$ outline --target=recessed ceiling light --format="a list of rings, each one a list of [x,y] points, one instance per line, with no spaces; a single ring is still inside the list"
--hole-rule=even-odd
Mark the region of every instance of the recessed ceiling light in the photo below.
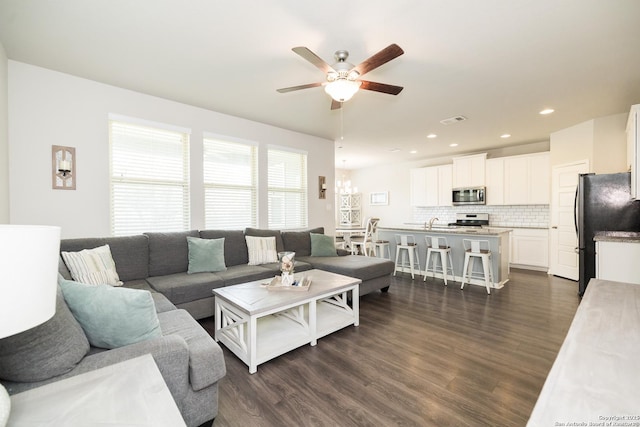
[[[392,148],[394,149],[389,149],[389,151],[393,153],[398,152],[400,152],[400,149],[396,148]]]
[[[430,134],[428,134],[427,137],[428,138],[432,139],[437,137],[437,135],[432,133]]]
[[[459,145],[457,143],[453,143],[448,145],[451,147],[456,147]]]
[[[416,154],[417,152],[417,150],[411,150],[410,153],[412,154]]]
[[[552,113],[556,110],[549,108],[545,109],[543,109],[543,110],[538,113],[542,115],[547,115]]]
[[[511,135],[509,134],[505,134],[507,133],[503,134],[499,137],[504,138],[506,138],[504,139],[511,137]]]

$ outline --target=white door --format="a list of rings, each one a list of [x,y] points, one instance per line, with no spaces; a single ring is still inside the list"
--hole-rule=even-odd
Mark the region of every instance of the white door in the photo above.
[[[552,170],[551,224],[550,237],[550,269],[548,273],[573,280],[579,280],[579,262],[577,250],[578,243],[575,226],[574,207],[575,193],[578,183],[578,175],[589,171],[588,160],[584,160],[576,163],[554,166]]]

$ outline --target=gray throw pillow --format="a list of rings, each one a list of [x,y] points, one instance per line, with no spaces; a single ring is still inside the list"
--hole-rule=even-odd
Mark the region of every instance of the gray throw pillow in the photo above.
[[[89,343],[81,327],[73,316],[66,304],[61,291],[58,286],[56,307],[56,311],[53,317],[44,323],[21,333],[0,340],[0,379],[17,382],[33,382],[46,380],[69,372],[81,361],[89,350]]]
[[[153,299],[149,291],[136,289],[114,287],[106,285],[88,285],[64,279],[59,280],[64,296],[71,311],[82,327],[91,345],[108,349],[120,347],[161,336],[162,334]]]
[[[216,239],[204,239],[187,236],[189,256],[189,261],[187,273],[190,274],[202,272],[214,272],[226,270],[224,254],[224,238]]]
[[[322,257],[337,256],[337,253],[334,240],[334,237],[322,234],[310,233],[311,243],[311,256]]]

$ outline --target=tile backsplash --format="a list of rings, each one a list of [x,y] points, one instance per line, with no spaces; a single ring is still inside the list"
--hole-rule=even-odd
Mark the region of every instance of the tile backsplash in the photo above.
[[[549,228],[549,205],[521,205],[499,206],[490,206],[470,205],[468,206],[418,207],[413,207],[413,222],[427,222],[434,217],[438,218],[437,224],[446,224],[451,222],[455,222],[455,217],[456,213],[488,213],[490,226],[510,227],[519,228]]]

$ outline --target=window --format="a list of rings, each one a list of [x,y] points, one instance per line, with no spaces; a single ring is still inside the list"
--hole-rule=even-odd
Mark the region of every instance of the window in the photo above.
[[[188,230],[190,226],[189,197],[189,131],[167,127],[126,122],[112,119],[109,123],[111,181],[111,231],[114,236],[137,234],[148,231],[181,231]]]
[[[207,228],[224,229],[238,229],[257,226],[257,147],[250,143],[235,142],[218,138],[204,136],[204,155],[205,223]]]
[[[268,229],[283,229],[308,227],[307,199],[307,154],[303,153],[270,148],[268,152]]]

